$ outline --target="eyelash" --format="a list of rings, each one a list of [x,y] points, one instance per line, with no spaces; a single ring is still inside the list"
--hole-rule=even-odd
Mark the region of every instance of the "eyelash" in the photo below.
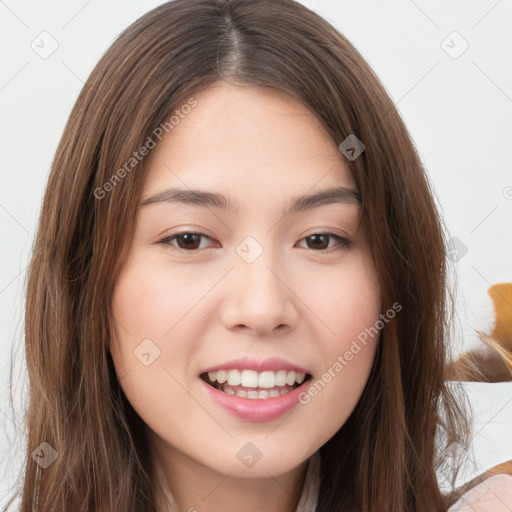
[[[352,246],[353,242],[347,238],[334,233],[322,232],[313,233],[301,239],[301,241],[319,235],[327,236],[334,239],[339,243],[338,247],[317,250],[311,249],[315,252],[325,252],[329,253],[348,249]],[[196,252],[200,249],[184,249],[172,245],[171,241],[181,236],[188,235],[193,235],[205,237],[211,239],[207,234],[199,232],[183,231],[185,232],[176,233],[165,237],[156,242],[173,247],[173,250],[177,250],[183,252]]]

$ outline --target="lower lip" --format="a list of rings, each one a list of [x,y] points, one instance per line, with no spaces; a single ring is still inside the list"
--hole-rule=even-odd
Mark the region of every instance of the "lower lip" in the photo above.
[[[300,394],[306,390],[312,380],[311,378],[293,390],[277,397],[262,399],[251,399],[230,395],[211,386],[200,378],[202,384],[214,402],[235,416],[241,419],[251,421],[270,421],[278,418],[290,410],[299,403],[298,398]]]

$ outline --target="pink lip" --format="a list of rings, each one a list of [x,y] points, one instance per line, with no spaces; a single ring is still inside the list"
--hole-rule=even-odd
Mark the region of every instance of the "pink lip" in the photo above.
[[[238,418],[255,422],[271,421],[281,416],[298,404],[298,398],[300,394],[304,392],[311,383],[312,379],[307,380],[295,389],[277,397],[262,399],[252,399],[239,397],[234,395],[230,395],[211,386],[201,379],[199,379],[212,400],[217,404]]]
[[[242,370],[246,369],[250,370],[254,370],[258,372],[267,371],[276,371],[280,370],[293,371],[297,373],[310,373],[308,370],[302,367],[292,364],[285,360],[280,358],[269,358],[261,361],[248,357],[237,359],[208,368],[202,371],[201,373],[214,372],[212,371],[237,369]]]

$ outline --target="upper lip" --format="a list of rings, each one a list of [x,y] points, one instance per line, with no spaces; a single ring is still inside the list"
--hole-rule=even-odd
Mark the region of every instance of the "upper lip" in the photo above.
[[[269,371],[276,371],[280,370],[293,371],[306,374],[311,372],[300,366],[280,358],[275,357],[259,360],[248,357],[244,357],[242,358],[236,359],[204,369],[201,373],[211,372],[221,370],[229,370],[233,369],[244,370],[253,370],[258,372]]]

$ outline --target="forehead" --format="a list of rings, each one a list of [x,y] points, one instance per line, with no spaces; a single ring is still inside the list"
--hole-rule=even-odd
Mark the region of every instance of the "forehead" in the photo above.
[[[278,197],[284,193],[288,196],[338,185],[357,191],[356,186],[349,168],[335,143],[317,117],[299,102],[282,92],[267,88],[247,87],[220,83],[194,95],[197,105],[186,113],[174,118],[175,123],[155,149],[145,182],[143,197],[170,186],[210,189],[217,191],[227,191],[245,201],[254,196],[255,202],[264,193]]]

